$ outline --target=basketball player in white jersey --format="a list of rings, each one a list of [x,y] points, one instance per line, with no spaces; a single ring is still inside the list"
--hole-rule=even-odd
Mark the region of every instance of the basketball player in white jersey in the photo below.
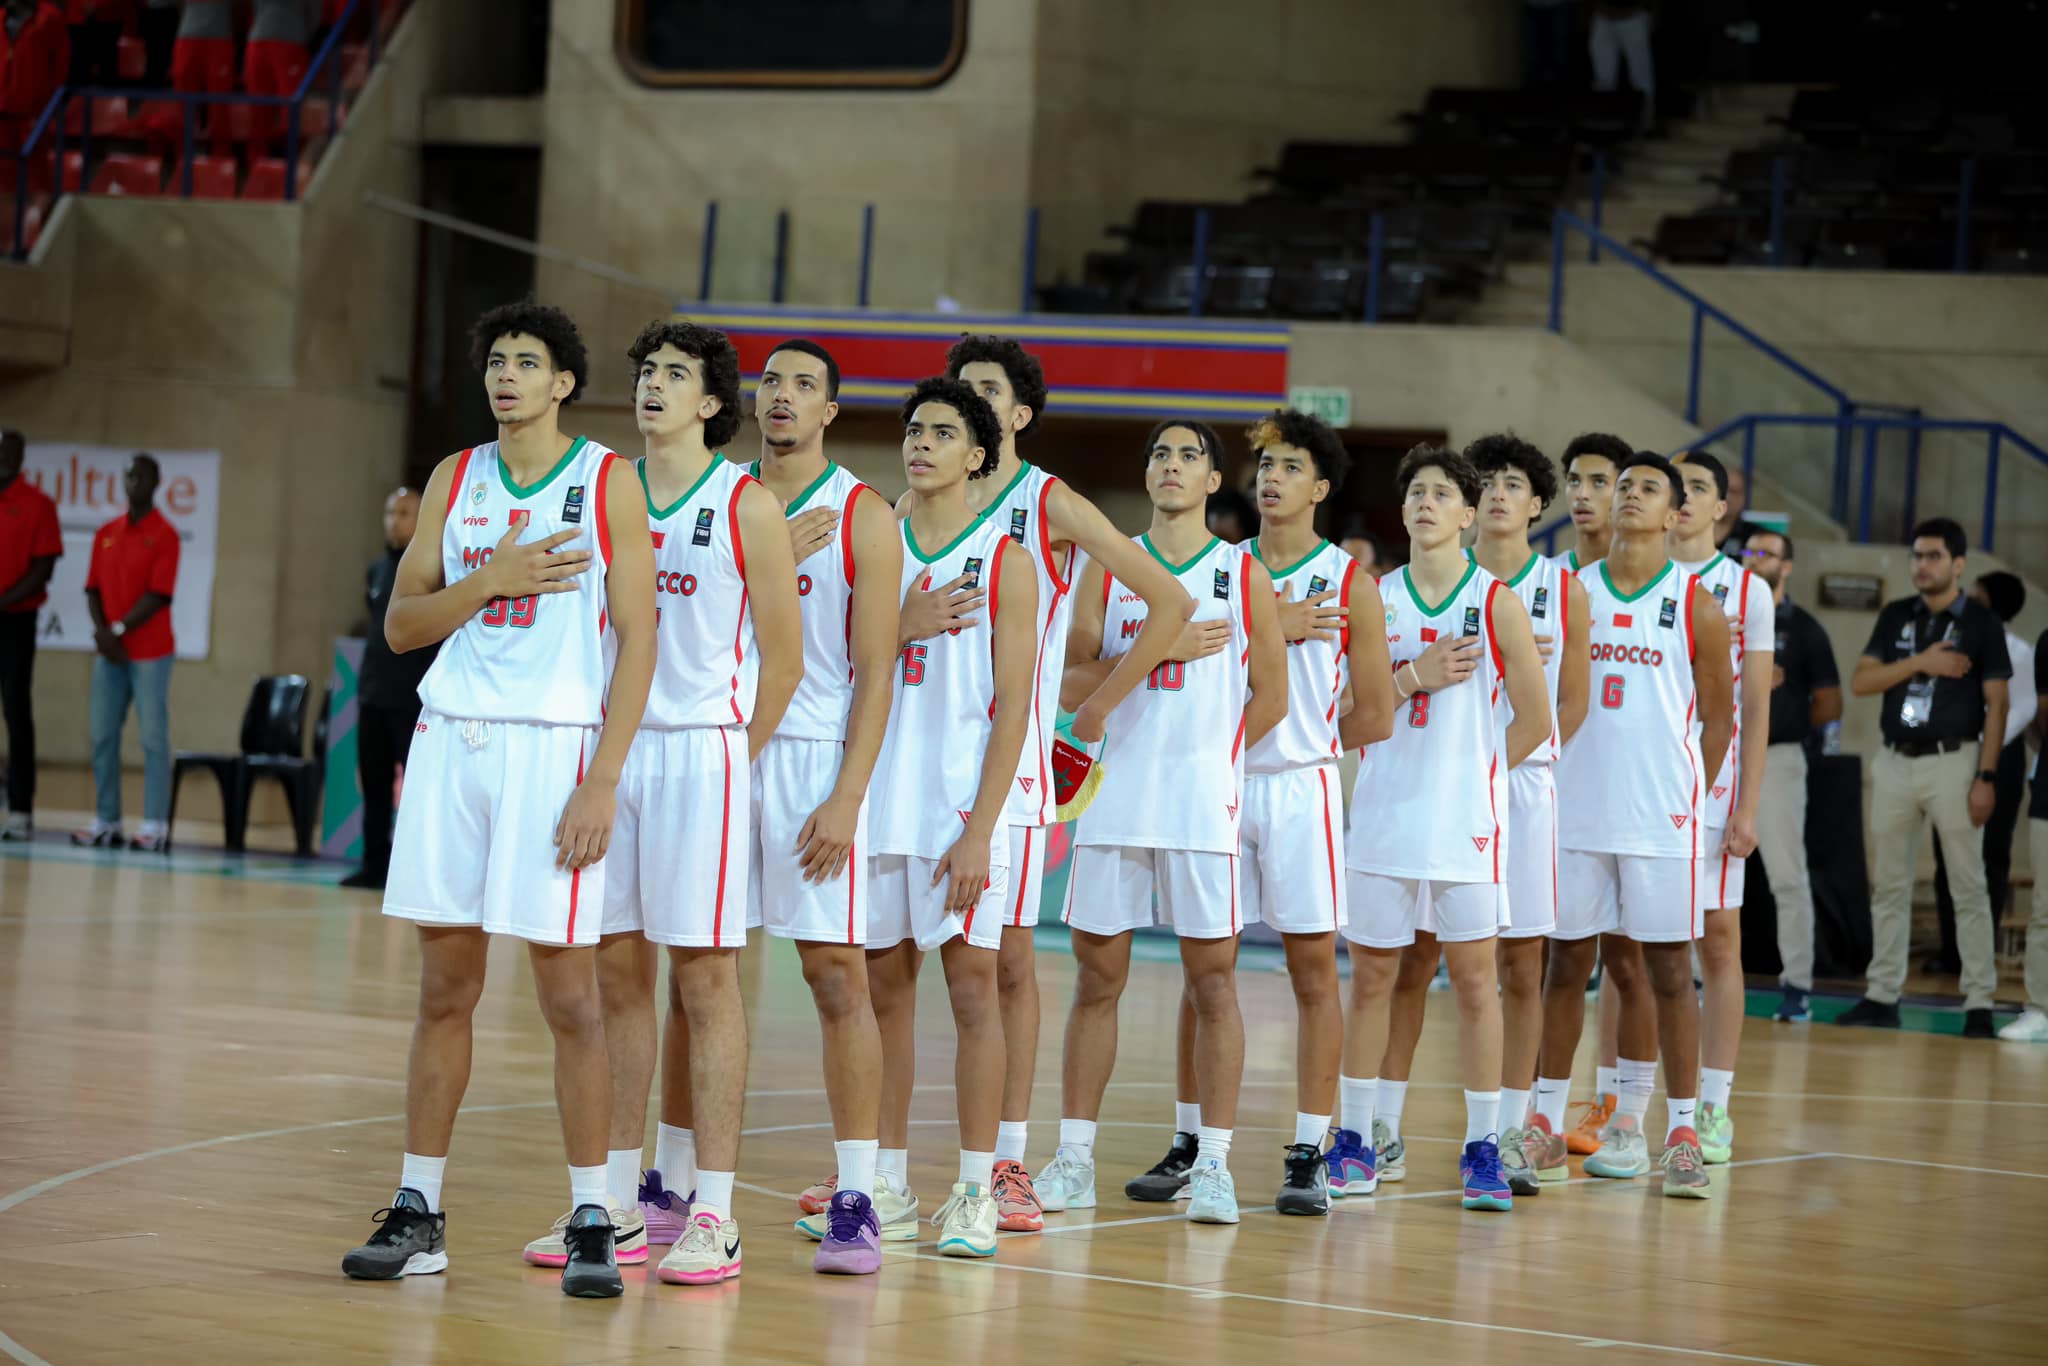
[[[1356,782],[1346,854],[1353,993],[1346,1043],[1347,1074],[1376,1073],[1385,1048],[1398,955],[1415,941],[1418,930],[1432,929],[1443,948],[1460,1014],[1460,1051],[1467,1116],[1460,1166],[1465,1208],[1507,1210],[1513,1202],[1497,1149],[1503,1041],[1494,940],[1510,923],[1507,877],[1511,859],[1509,772],[1551,740],[1552,702],[1527,613],[1516,595],[1464,553],[1459,540],[1477,516],[1482,484],[1470,461],[1460,454],[1420,445],[1405,455],[1395,475],[1411,545],[1409,563],[1381,581],[1398,706],[1390,738],[1365,748]],[[1433,692],[1422,687],[1412,661],[1446,636],[1479,640],[1475,668],[1466,680]]]
[[[1041,1015],[1033,949],[1049,836],[1057,817],[1050,762],[1077,566],[1082,553],[1124,578],[1148,604],[1147,632],[1136,642],[1124,671],[1105,681],[1089,714],[1100,717],[1133,690],[1170,647],[1194,603],[1170,576],[1064,481],[1019,457],[1018,442],[1036,430],[1049,400],[1038,360],[1010,338],[968,334],[948,351],[946,374],[970,385],[994,411],[1002,437],[999,462],[992,474],[967,485],[968,507],[985,514],[1030,555],[1038,587],[1038,662],[1031,723],[1007,807],[1010,885],[998,974],[1007,1055],[994,1180],[1000,1228],[1010,1232],[1042,1230],[1042,1207],[1024,1163]],[[899,637],[903,646],[978,622],[986,594],[957,580],[922,589],[914,583],[903,599]],[[914,487],[899,500],[898,513],[907,513],[919,497]]]
[[[682,1284],[712,1283],[739,1274],[741,1259],[731,1200],[748,1051],[736,963],[745,935],[750,760],[772,734],[802,674],[802,655],[793,558],[779,503],[742,469],[716,453],[741,427],[738,357],[724,333],[674,319],[646,327],[628,351],[635,381],[635,415],[646,449],[636,468],[654,546],[658,644],[655,676],[639,735],[622,772],[597,962],[614,1087],[608,1186],[614,1203],[644,1218],[648,1243],[676,1245],[657,1271],[661,1280]],[[641,1174],[647,1099],[655,1064],[658,945],[669,945],[671,995],[661,1125],[694,1133],[695,1170]],[[529,1263],[560,1265],[562,1223],[525,1249]]]
[[[445,641],[421,686],[423,709],[407,770],[409,798],[400,808],[384,912],[420,923],[421,995],[408,1078],[406,1151],[399,1190],[368,1243],[343,1259],[345,1273],[371,1280],[446,1269],[441,1187],[452,1129],[469,1078],[472,1015],[483,986],[490,933],[525,938],[538,997],[555,1042],[555,1086],[570,1169],[572,1213],[564,1229],[563,1292],[590,1298],[622,1295],[617,1253],[645,1255],[644,1230],[631,1226],[617,1248],[604,1167],[612,1099],[595,962],[617,788],[655,668],[653,562],[640,488],[627,463],[599,444],[562,434],[557,419],[587,380],[587,353],[572,321],[559,310],[525,302],[492,310],[477,321],[471,342],[499,428],[499,440],[443,459],[423,494],[419,531],[400,562],[385,631],[398,653]],[[608,671],[604,641],[608,620],[617,652]]]
[[[1198,1222],[1237,1223],[1239,1210],[1227,1162],[1243,1065],[1244,1033],[1235,990],[1235,956],[1243,919],[1238,866],[1242,759],[1287,713],[1287,666],[1270,575],[1248,551],[1216,540],[1205,527],[1205,499],[1221,484],[1221,446],[1213,431],[1198,422],[1169,421],[1156,427],[1147,442],[1146,488],[1155,512],[1138,545],[1171,573],[1196,604],[1190,638],[1147,674],[1145,685],[1109,714],[1100,790],[1076,823],[1066,922],[1071,929],[1078,976],[1064,1044],[1061,1144],[1036,1184],[1048,1212],[1096,1205],[1093,1147],[1101,1101],[1116,1059],[1117,1002],[1128,977],[1131,929],[1156,923],[1171,923],[1179,937],[1185,984],[1196,1013],[1195,1068],[1201,1111],[1189,1217]],[[1102,680],[1119,672],[1148,627],[1149,603],[1102,564],[1091,564],[1080,585],[1062,690],[1070,704],[1098,696]],[[1229,621],[1227,639],[1202,633],[1202,622]]]
[[[1000,524],[968,507],[969,480],[993,476],[1002,435],[993,410],[962,381],[935,377],[920,383],[903,404],[905,472],[917,499],[900,523],[904,549],[903,590],[962,580],[987,596],[979,622],[904,645],[895,682],[890,722],[874,781],[868,975],[880,1018],[914,1017],[918,974],[925,952],[940,952],[956,1031],[954,1095],[960,1126],[959,1174],[947,1203],[935,1217],[940,1255],[991,1257],[996,1246],[995,1145],[1003,1085],[1004,1046],[996,967],[1009,900],[1006,810],[1030,723],[1040,630],[1031,555]],[[884,1052],[883,1142],[907,1149],[914,1054],[891,1047]]]
[[[1702,931],[1697,864],[1706,854],[1700,817],[1732,736],[1732,688],[1726,623],[1713,597],[1668,557],[1666,543],[1686,496],[1676,470],[1662,456],[1638,451],[1620,468],[1608,556],[1578,573],[1588,597],[1593,702],[1573,742],[1574,763],[1596,779],[1566,791],[1560,814],[1560,922],[1552,942],[1547,992],[1583,990],[1593,965],[1595,935],[1620,932],[1640,945],[1656,1008],[1669,1111],[1663,1160],[1665,1194],[1703,1198],[1709,1188],[1696,1132],[1699,1008],[1692,983],[1691,948]],[[1630,1177],[1647,1173],[1650,1162],[1642,1118],[1625,1107],[1612,1118],[1585,1170],[1592,1176]],[[1577,1041],[1545,1031],[1544,1050],[1568,1058]]]
[[[902,1168],[894,1195],[882,1194],[877,1183],[881,1050],[864,961],[868,906],[867,789],[886,727],[895,659],[901,540],[887,501],[825,455],[824,432],[838,411],[839,367],[824,347],[808,339],[781,343],[766,360],[755,395],[755,415],[762,434],[761,457],[749,471],[783,503],[795,549],[804,674],[779,727],[755,759],[747,924],[795,941],[821,1022],[825,1082],[838,1160],[836,1189],[816,1213],[817,1270],[841,1275],[878,1272],[885,1219],[896,1237],[915,1237],[917,1214]]]
[[[1710,1166],[1730,1160],[1734,1127],[1728,1109],[1747,993],[1741,962],[1740,915],[1747,855],[1757,846],[1757,820],[1768,741],[1768,717],[1774,664],[1775,604],[1769,585],[1717,551],[1714,530],[1727,508],[1728,471],[1715,456],[1698,451],[1681,457],[1677,466],[1686,488],[1686,502],[1670,540],[1670,553],[1681,568],[1697,576],[1727,617],[1735,682],[1732,746],[1705,801],[1700,903],[1705,912],[1705,932],[1699,945],[1703,984],[1699,1132],[1703,1158]],[[1764,722],[1744,727],[1744,716]]]

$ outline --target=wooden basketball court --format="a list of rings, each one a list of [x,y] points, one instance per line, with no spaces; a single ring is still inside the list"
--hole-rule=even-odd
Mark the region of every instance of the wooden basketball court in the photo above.
[[[1715,1170],[1711,1202],[1665,1201],[1651,1182],[1572,1181],[1499,1216],[1461,1212],[1454,1187],[1462,1111],[1448,998],[1434,998],[1407,1111],[1409,1180],[1372,1199],[1341,1201],[1328,1220],[1285,1219],[1265,1208],[1292,1125],[1292,1006],[1283,975],[1248,951],[1241,986],[1249,1037],[1245,1102],[1232,1159],[1246,1213],[1238,1228],[1188,1226],[1172,1208],[1125,1203],[1120,1182],[1155,1161],[1169,1134],[1177,965],[1163,958],[1135,966],[1098,1154],[1103,1205],[1091,1214],[1050,1216],[1045,1236],[1006,1236],[994,1262],[961,1262],[897,1244],[878,1278],[818,1278],[792,1222],[795,1192],[832,1166],[811,1006],[791,947],[762,939],[744,957],[754,1054],[736,1213],[746,1237],[745,1275],[710,1291],[658,1285],[649,1266],[629,1269],[623,1301],[570,1301],[518,1252],[561,1212],[568,1192],[550,1086],[550,1051],[517,942],[498,942],[476,1028],[475,1073],[448,1167],[449,1273],[385,1284],[347,1281],[338,1266],[395,1185],[416,971],[413,927],[381,918],[371,897],[333,889],[334,871],[254,858],[91,854],[47,842],[0,857],[0,1351],[19,1362],[642,1362],[691,1351],[729,1360],[1000,1362],[1188,1361],[1807,1362],[2022,1361],[2048,1354],[2048,1049],[1749,1020],[1734,1099],[1738,1162]],[[947,1013],[936,967],[927,974],[911,1177],[928,1210],[942,1202],[955,1164]],[[1030,1167],[1049,1158],[1058,1111],[1058,1049],[1073,965],[1054,929],[1040,934],[1047,1014]]]

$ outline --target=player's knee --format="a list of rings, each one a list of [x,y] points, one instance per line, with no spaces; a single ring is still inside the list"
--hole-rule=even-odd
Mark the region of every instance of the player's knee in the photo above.
[[[483,983],[481,978],[465,974],[443,973],[422,973],[419,1009],[421,1020],[428,1023],[445,1023],[469,1018],[481,998]]]
[[[1499,980],[1492,954],[1460,955],[1449,967],[1449,976],[1454,993],[1463,1001],[1475,1000],[1483,995],[1489,996],[1498,993]]]
[[[1206,1019],[1221,1018],[1237,1010],[1237,1000],[1234,967],[1227,965],[1191,973],[1186,984],[1186,993],[1198,1018]]]
[[[999,956],[997,968],[997,982],[999,990],[1006,996],[1025,991],[1036,991],[1035,958],[1029,954],[1012,955],[1007,953]]]
[[[1339,987],[1339,979],[1334,958],[1319,959],[1312,964],[1290,969],[1290,980],[1298,1008],[1305,1009],[1312,1006],[1319,1006],[1337,998]]]
[[[1660,1001],[1677,999],[1693,992],[1689,946],[1680,943],[1644,947],[1643,964],[1648,987]]]
[[[1075,983],[1075,1000],[1077,1004],[1096,1006],[1115,1003],[1121,995],[1127,975],[1127,968],[1117,965],[1077,960],[1077,969]]]
[[[603,1039],[603,1021],[601,1004],[593,983],[592,990],[580,986],[543,991],[540,999],[541,1013],[555,1038]]]
[[[948,974],[949,997],[956,1024],[982,1023],[997,1015],[998,999],[996,974],[992,971],[956,970]]]

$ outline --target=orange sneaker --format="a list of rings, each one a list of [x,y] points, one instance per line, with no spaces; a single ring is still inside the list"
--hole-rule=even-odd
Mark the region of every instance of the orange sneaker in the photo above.
[[[798,1203],[801,1211],[807,1215],[817,1215],[826,1212],[836,1187],[837,1173],[812,1185],[799,1194]]]
[[[1601,1145],[1600,1133],[1615,1113],[1618,1103],[1618,1095],[1611,1093],[1600,1093],[1593,1102],[1580,1103],[1577,1107],[1585,1111],[1578,1123],[1564,1136],[1568,1151],[1574,1154],[1589,1155],[1598,1151]]]
[[[994,1165],[993,1182],[999,1229],[1014,1232],[1041,1232],[1043,1228],[1043,1211],[1028,1172],[1021,1163],[1014,1160],[1001,1160]]]
[[[1552,1131],[1546,1118],[1539,1113],[1532,1116],[1524,1141],[1524,1149],[1528,1165],[1535,1173],[1538,1183],[1550,1183],[1570,1180],[1570,1171],[1567,1161],[1568,1150],[1565,1138]]]

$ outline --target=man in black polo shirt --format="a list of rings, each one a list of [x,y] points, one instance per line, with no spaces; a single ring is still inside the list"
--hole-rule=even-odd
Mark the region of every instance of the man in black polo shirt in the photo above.
[[[1929,821],[1950,849],[1972,849],[1993,809],[1995,772],[2006,717],[2011,669],[2001,622],[1960,590],[1967,541],[1959,524],[1936,518],[1916,527],[1911,543],[1912,575],[1918,595],[1885,606],[1851,678],[1856,695],[1883,694],[1883,751],[1873,760],[1869,832],[1874,854],[1872,897],[1873,947],[1864,999],[1839,1018],[1838,1023],[1895,1027],[1908,961],[1912,896],[1923,825]],[[1955,904],[1967,1037],[1991,1038],[1996,971],[1989,901],[1982,859],[1957,858],[1949,869]]]
[[[439,646],[396,655],[385,641],[384,622],[401,556],[414,534],[419,504],[419,492],[403,485],[388,496],[383,513],[387,552],[367,569],[365,588],[369,626],[358,683],[357,758],[363,802],[363,865],[340,884],[349,888],[384,889],[390,856],[394,814],[393,792],[397,769],[405,763],[421,707],[417,689]]]
[[[1815,618],[1787,598],[1786,588],[1794,557],[1793,541],[1786,533],[1758,529],[1749,535],[1743,554],[1745,566],[1771,587],[1775,603],[1775,649],[1768,740],[1758,821],[1758,845],[1777,908],[1783,996],[1774,1018],[1788,1023],[1809,1021],[1814,958],[1814,910],[1805,838],[1807,799],[1807,741],[1816,730],[1840,718],[1843,707],[1839,676],[1829,637]]]

